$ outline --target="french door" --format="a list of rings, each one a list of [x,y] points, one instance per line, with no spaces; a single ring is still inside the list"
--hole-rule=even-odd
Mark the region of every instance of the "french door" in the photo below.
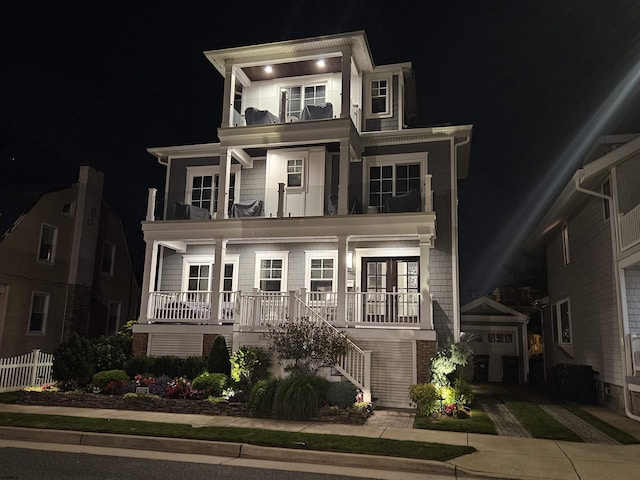
[[[417,322],[419,315],[419,257],[369,257],[363,258],[362,279],[361,283],[364,296],[366,321],[373,323],[412,323]]]

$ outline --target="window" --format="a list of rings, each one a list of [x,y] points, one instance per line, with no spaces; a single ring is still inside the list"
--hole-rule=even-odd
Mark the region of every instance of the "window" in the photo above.
[[[378,207],[379,211],[383,211],[385,203],[385,198],[402,195],[412,190],[420,191],[421,185],[421,168],[420,163],[407,163],[405,164],[375,165],[369,166],[369,206]]]
[[[303,187],[304,170],[304,163],[303,159],[288,159],[287,162],[287,187],[292,188]]]
[[[488,333],[488,342],[491,343],[513,343],[513,335],[510,333]]]
[[[326,85],[320,84],[321,85],[298,86],[285,86],[281,88],[281,92],[285,95],[284,106],[285,111],[279,113],[284,114],[285,121],[294,121],[301,120],[302,112],[306,105],[320,105],[326,102]]]
[[[121,306],[121,302],[109,302],[108,314],[107,329],[106,335],[112,335],[117,332],[120,320]]]
[[[206,292],[209,291],[209,284],[210,264],[190,264],[188,272],[187,287],[187,291],[202,291]]]
[[[102,258],[101,271],[104,274],[109,275],[113,275],[114,268],[115,252],[115,245],[106,241],[103,248],[103,254]]]
[[[603,212],[605,221],[610,218],[610,202],[608,198],[603,198]],[[602,185],[601,192],[602,190],[602,194],[608,197],[611,197],[611,186],[610,181],[608,178]]]
[[[39,246],[38,257],[38,262],[53,264],[54,262],[58,228],[52,226],[43,224],[41,228],[40,242]]]
[[[28,333],[33,334],[43,334],[45,330],[49,304],[49,293],[35,292],[32,295],[30,318]]]
[[[256,287],[263,291],[278,292],[286,291],[287,285],[288,252],[256,252]]]
[[[562,244],[564,264],[567,265],[570,263],[569,244],[569,238],[568,225],[564,224],[562,227]]]
[[[334,273],[334,258],[317,258],[315,259],[311,259],[310,272],[310,291],[315,292],[329,292],[333,291]]]
[[[189,167],[187,177],[187,191],[185,200],[188,204],[208,210],[212,215],[218,211],[218,196],[220,181],[219,166],[209,166],[205,167]],[[240,165],[232,165],[231,169],[229,187],[229,197],[228,210],[233,205],[237,190],[239,187]]]
[[[370,95],[369,110],[368,114],[372,117],[386,117],[391,116],[391,110],[390,91],[391,79],[389,76],[384,78],[376,78],[371,80],[369,93]]]
[[[567,344],[572,343],[572,330],[571,321],[570,300],[567,298],[555,303],[552,307],[552,321],[553,339],[554,343]]]

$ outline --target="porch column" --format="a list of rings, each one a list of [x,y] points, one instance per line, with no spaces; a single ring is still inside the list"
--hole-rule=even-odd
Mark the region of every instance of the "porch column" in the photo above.
[[[155,208],[157,193],[157,188],[148,188],[148,197],[147,208],[146,221],[155,221]]]
[[[227,240],[221,239],[215,239],[214,252],[214,259],[212,283],[210,290],[211,291],[210,306],[210,324],[215,324],[219,323],[221,318],[220,313],[220,294],[223,290],[224,270]]]
[[[338,328],[345,327],[347,315],[346,310],[347,273],[348,269],[347,263],[348,251],[349,236],[338,236],[338,254],[337,277],[337,313],[334,326]]]
[[[341,111],[340,118],[349,118],[352,101],[351,100],[351,65],[352,53],[351,48],[347,47],[342,49],[342,83],[341,88],[342,88]]]
[[[221,147],[220,152],[220,169],[219,180],[218,199],[216,217],[217,220],[226,219],[228,218],[228,211],[229,189],[231,166],[231,151],[225,147]]]
[[[222,118],[221,125],[224,127],[228,127],[233,126],[232,121],[233,117],[232,112],[234,107],[233,104],[235,77],[232,64],[228,63],[225,65],[224,86],[224,90],[223,97],[225,100],[222,107]]]
[[[349,203],[349,171],[350,169],[349,140],[341,140],[340,143],[339,179],[338,184],[338,215],[347,215],[349,208],[348,201]]]
[[[434,330],[432,314],[432,309],[429,282],[430,253],[432,234],[419,234],[420,267],[419,274],[419,290],[421,294],[420,305],[420,329]]]
[[[143,281],[141,292],[141,296],[140,313],[138,323],[146,323],[148,320],[148,307],[150,295],[150,292],[155,291],[156,287],[155,282],[157,266],[158,246],[157,241],[145,240],[145,255]]]

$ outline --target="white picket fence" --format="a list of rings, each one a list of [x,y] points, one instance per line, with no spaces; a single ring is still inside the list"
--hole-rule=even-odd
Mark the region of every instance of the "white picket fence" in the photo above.
[[[0,359],[0,392],[13,391],[21,389],[30,386],[40,386],[53,381],[52,376],[52,369],[54,354],[40,352],[40,349],[34,349],[32,352],[15,357]]]

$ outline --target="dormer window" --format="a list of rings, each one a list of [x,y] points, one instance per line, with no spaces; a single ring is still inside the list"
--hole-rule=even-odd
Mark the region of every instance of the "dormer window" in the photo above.
[[[371,79],[369,85],[369,109],[368,114],[372,117],[382,117],[391,116],[391,78],[389,77]]]

